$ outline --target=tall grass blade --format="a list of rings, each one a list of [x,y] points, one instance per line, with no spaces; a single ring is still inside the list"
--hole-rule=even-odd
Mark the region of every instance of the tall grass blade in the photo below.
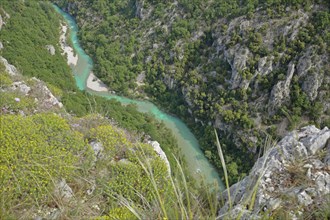
[[[230,192],[228,176],[227,171],[226,165],[223,154],[222,150],[217,133],[215,129],[214,130],[216,138],[216,143],[218,151],[218,152],[223,169],[224,173],[226,186],[228,195],[229,209],[233,208],[232,207],[231,197]]]

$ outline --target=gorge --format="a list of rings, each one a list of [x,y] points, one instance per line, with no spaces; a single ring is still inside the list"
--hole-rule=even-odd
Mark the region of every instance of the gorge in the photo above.
[[[79,89],[88,91],[95,95],[98,95],[110,99],[115,99],[119,101],[123,104],[136,104],[139,111],[152,113],[158,120],[162,120],[167,127],[171,129],[178,142],[180,150],[184,156],[189,170],[197,181],[204,181],[208,184],[216,184],[223,188],[223,186],[218,173],[208,161],[200,149],[198,142],[194,136],[183,122],[177,118],[163,112],[156,106],[150,102],[146,101],[134,100],[112,94],[109,92],[98,92],[86,87],[87,80],[93,68],[93,63],[91,59],[84,51],[81,47],[77,36],[78,28],[73,18],[58,7],[54,6],[57,12],[61,14],[69,25],[70,29],[70,39],[78,58],[77,65],[72,67],[76,82]]]

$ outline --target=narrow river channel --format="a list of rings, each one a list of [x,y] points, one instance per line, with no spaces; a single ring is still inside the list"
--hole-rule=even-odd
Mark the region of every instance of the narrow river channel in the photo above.
[[[72,68],[78,88],[82,90],[86,90],[92,94],[104,97],[108,99],[115,99],[123,104],[135,103],[139,111],[152,113],[157,120],[162,120],[167,127],[172,130],[172,132],[177,140],[179,147],[187,162],[187,165],[194,178],[199,182],[203,179],[205,183],[212,184],[217,183],[223,190],[223,184],[216,170],[209,162],[201,150],[198,142],[195,137],[188,128],[181,120],[162,111],[152,103],[147,101],[135,100],[105,92],[97,92],[86,88],[87,79],[93,67],[93,63],[91,59],[84,51],[80,45],[77,35],[78,27],[73,17],[54,5],[56,11],[63,16],[70,29],[70,39],[74,50],[78,57],[78,64]]]

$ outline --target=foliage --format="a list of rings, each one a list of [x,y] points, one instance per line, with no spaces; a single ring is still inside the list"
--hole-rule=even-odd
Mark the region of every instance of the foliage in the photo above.
[[[86,144],[83,138],[79,133],[72,131],[66,121],[58,116],[51,114],[41,114],[25,117],[18,115],[1,115],[0,140],[1,146],[0,151],[0,168],[1,166],[0,179],[1,184],[0,192],[2,201],[6,201],[1,208],[11,213],[17,207],[26,207],[31,205],[31,203],[40,203],[45,200],[54,187],[55,182],[62,178],[67,179],[71,179],[73,174],[77,170],[77,166],[82,159],[79,155],[86,151]]]
[[[28,112],[32,112],[36,106],[34,101],[35,100],[30,97],[25,96],[17,92],[6,92],[0,91],[1,98],[0,99],[0,107],[1,109],[5,109],[9,111],[17,112],[22,111]]]
[[[0,88],[4,88],[10,86],[13,82],[10,77],[8,73],[4,72],[0,72]]]
[[[12,3],[9,1],[2,1],[0,5],[11,17],[1,31],[1,38],[5,48],[0,52],[9,62],[17,67],[23,75],[34,76],[46,82],[47,86],[56,97],[63,103],[66,110],[70,113],[77,116],[82,116],[92,113],[101,113],[117,122],[120,126],[128,129],[133,133],[139,133],[142,135],[150,135],[152,139],[159,142],[166,153],[172,152],[177,153],[177,144],[170,131],[162,123],[157,121],[150,115],[138,112],[135,106],[130,105],[126,107],[114,100],[110,100],[100,97],[96,97],[80,90],[76,86],[73,76],[66,62],[65,57],[61,55],[61,50],[58,45],[59,35],[60,16],[56,13],[49,2],[44,2],[16,1]],[[33,109],[34,101],[27,97],[6,93],[0,101],[2,107],[10,105],[16,111],[26,109]],[[7,86],[11,82],[6,76],[2,74],[3,65],[1,63],[1,82]],[[45,46],[47,45],[54,45],[56,52],[54,56],[50,55]],[[125,6],[121,1],[117,1],[118,8]],[[15,97],[21,98],[21,102],[15,102]],[[170,155],[169,160],[173,161]]]
[[[58,42],[59,40],[59,20],[53,9],[49,3],[41,1],[31,1],[27,2],[19,1],[1,1],[0,6],[2,8],[10,15],[10,19],[8,19],[5,26],[1,31],[1,38],[4,48],[1,52],[8,62],[17,67],[25,75],[30,76],[34,76],[57,87],[71,91],[74,80],[64,58],[61,54]],[[46,48],[46,45],[53,45],[55,48],[55,55],[51,55]]]

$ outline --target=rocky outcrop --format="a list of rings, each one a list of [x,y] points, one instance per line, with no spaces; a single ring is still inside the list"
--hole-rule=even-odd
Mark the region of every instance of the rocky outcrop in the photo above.
[[[7,73],[8,72],[10,75],[14,75],[18,74],[18,72],[15,66],[12,65],[8,63],[8,61],[4,58],[0,56],[0,63],[1,61],[4,65]]]
[[[55,51],[56,53],[55,48],[53,45],[52,45],[46,45],[45,47],[52,56],[55,55]]]
[[[136,10],[136,14],[135,12],[136,17],[140,18],[142,20],[144,19],[143,10],[144,1],[142,1],[136,0],[135,4]]]
[[[40,80],[34,77],[33,76],[32,80],[35,81],[34,91],[33,91],[36,96],[39,97],[35,100],[41,105],[39,106],[43,109],[50,109],[54,107],[58,107],[62,109],[63,105],[52,93],[44,83]]]
[[[304,54],[300,58],[297,64],[297,70],[298,76],[302,79],[304,79],[302,83],[302,89],[312,101],[316,99],[318,95],[318,90],[321,86],[323,83],[324,77],[324,73],[323,68],[326,64],[327,57],[323,55],[323,56],[318,55],[320,54],[315,53],[316,49],[313,47],[309,47]]]
[[[330,130],[326,127],[321,130],[313,126],[308,126],[292,132],[286,136],[275,146],[265,152],[264,156],[258,159],[248,176],[241,181],[230,187],[230,193],[232,197],[232,209],[230,207],[226,190],[222,195],[226,202],[219,212],[219,218],[235,219],[239,216],[243,219],[261,219],[261,216],[266,216],[281,207],[285,207],[286,211],[294,218],[299,217],[298,215],[319,206],[325,200],[325,195],[329,195],[330,191],[330,171],[329,167],[330,151]],[[294,201],[298,201],[298,206]]]
[[[235,89],[241,86],[243,78],[240,74],[241,71],[245,71],[243,70],[246,69],[247,65],[247,60],[248,62],[250,52],[248,48],[244,47],[235,48],[237,47],[225,51],[224,55],[227,61],[230,65],[232,69],[232,73],[230,81],[231,87],[231,89]]]
[[[170,164],[169,162],[166,155],[162,149],[161,150],[160,144],[156,141],[148,141],[148,143],[152,146],[154,150],[157,154],[165,163],[168,169],[169,175],[171,172]]]
[[[283,81],[278,82],[273,88],[270,95],[270,99],[268,105],[269,112],[270,114],[274,114],[275,112],[283,103],[288,101],[290,96],[290,86],[293,75],[295,71],[295,65],[292,63],[290,63],[288,69],[286,79]]]
[[[19,82],[14,82],[11,87],[12,90],[17,90],[21,92],[22,94],[27,95],[28,95],[28,94],[31,90],[31,86],[30,88],[27,84],[26,86],[26,83],[22,81],[17,81]]]

